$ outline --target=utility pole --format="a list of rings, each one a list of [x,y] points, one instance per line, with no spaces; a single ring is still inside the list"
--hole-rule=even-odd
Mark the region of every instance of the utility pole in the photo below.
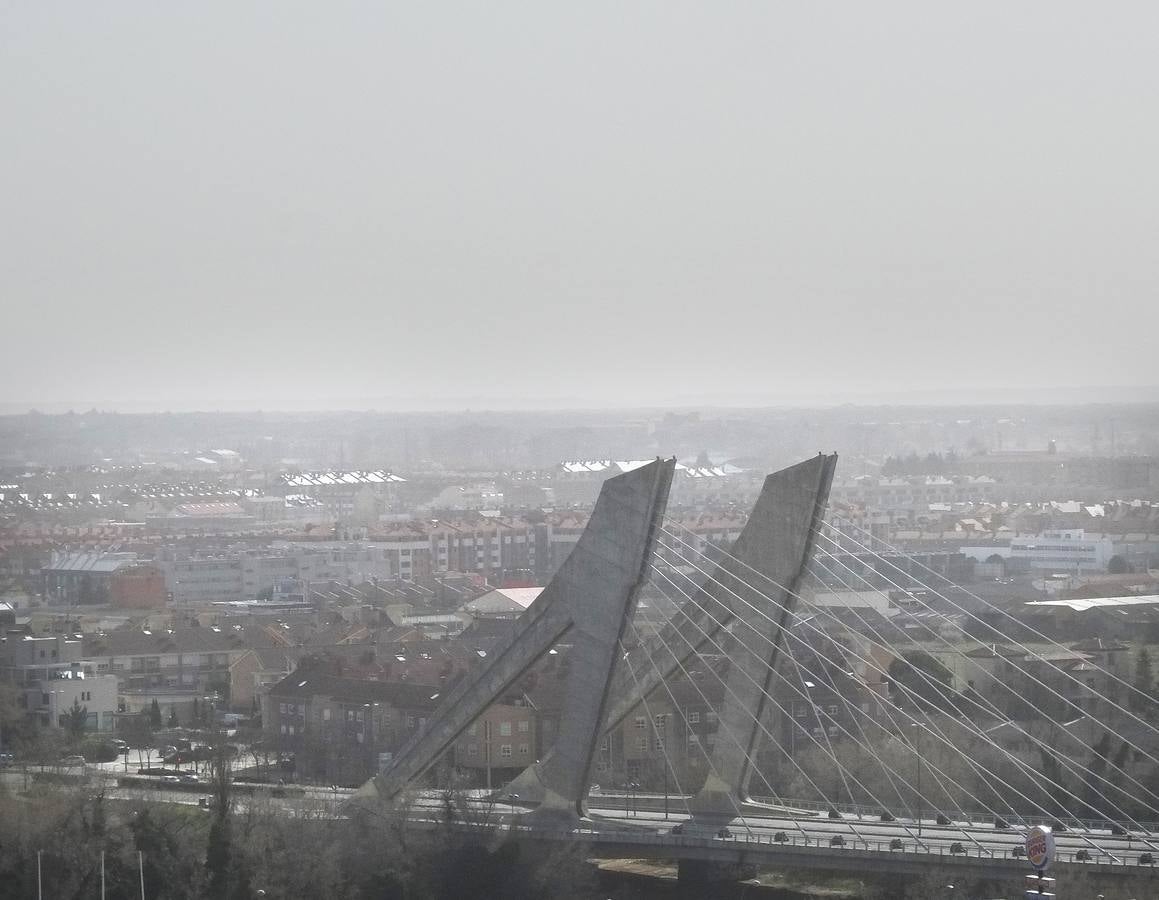
[[[484,750],[486,769],[486,787],[489,793],[492,788],[491,746],[491,724],[490,720],[485,718],[483,723],[484,737]]]

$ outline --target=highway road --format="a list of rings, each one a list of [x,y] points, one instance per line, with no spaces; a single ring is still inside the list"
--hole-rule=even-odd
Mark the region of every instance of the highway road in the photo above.
[[[683,846],[693,844],[738,848],[755,845],[764,851],[793,849],[840,854],[858,851],[900,856],[971,857],[980,864],[990,860],[1012,862],[1025,837],[1022,829],[995,829],[992,823],[955,822],[944,826],[928,820],[916,821],[899,818],[891,823],[848,814],[833,820],[822,814],[770,809],[747,811],[741,816],[697,823],[683,811],[684,798],[670,797],[667,817],[662,807],[648,808],[665,799],[654,794],[635,797],[600,794],[589,799],[590,823],[567,834],[578,840],[596,839],[628,847],[634,844]],[[1122,836],[1098,828],[1074,829],[1056,834],[1058,863],[1147,867],[1145,853],[1159,860],[1159,834],[1135,832]],[[287,814],[317,818],[346,816],[352,790],[289,784],[276,795],[272,786],[262,786],[234,796],[239,811],[261,802]],[[133,785],[118,784],[124,773],[104,767],[88,768],[87,777],[106,781],[108,798],[198,805],[211,791],[163,783],[160,778],[133,775]],[[457,805],[469,822],[479,826],[537,830],[530,808],[502,799],[487,800],[481,791],[469,794]],[[406,815],[417,823],[432,825],[446,821],[445,793],[426,790],[416,795]],[[24,774],[18,769],[6,769],[0,776],[11,787],[19,789]]]

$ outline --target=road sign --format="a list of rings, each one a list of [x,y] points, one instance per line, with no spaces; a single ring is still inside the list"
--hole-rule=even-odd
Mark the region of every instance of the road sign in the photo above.
[[[1028,860],[1033,867],[1040,872],[1048,868],[1054,857],[1055,845],[1054,837],[1051,828],[1046,826],[1035,826],[1029,829],[1025,841],[1025,847]]]

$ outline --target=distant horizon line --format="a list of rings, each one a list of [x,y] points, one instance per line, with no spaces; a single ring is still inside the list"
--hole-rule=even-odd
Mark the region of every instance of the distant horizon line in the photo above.
[[[1159,385],[1121,386],[1090,385],[1023,388],[974,388],[863,392],[841,396],[822,390],[790,396],[728,396],[715,392],[683,397],[658,398],[651,402],[601,402],[573,397],[497,398],[478,396],[427,397],[419,401],[394,395],[318,398],[300,404],[262,403],[213,406],[192,401],[166,404],[142,400],[93,401],[86,400],[0,401],[0,416],[81,414],[94,411],[104,414],[146,415],[155,414],[247,414],[262,413],[311,414],[359,413],[399,414],[600,412],[611,411],[694,411],[698,409],[806,409],[851,407],[862,408],[897,406],[1024,406],[1129,405],[1159,403]]]

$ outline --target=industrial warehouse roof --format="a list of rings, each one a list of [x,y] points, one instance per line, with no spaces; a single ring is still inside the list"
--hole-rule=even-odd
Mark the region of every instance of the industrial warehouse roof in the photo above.
[[[383,470],[374,471],[349,471],[305,472],[283,475],[282,480],[286,485],[294,487],[308,487],[370,484],[403,483],[407,479]]]
[[[72,572],[103,573],[111,573],[124,566],[138,562],[137,553],[121,553],[79,552],[54,554],[49,565],[43,571],[65,573]]]
[[[540,587],[530,588],[507,588],[494,590],[466,603],[462,608],[465,612],[481,615],[490,615],[520,613],[528,608],[544,589]]]
[[[1118,607],[1159,604],[1159,595],[1132,595],[1126,596],[1103,598],[1082,598],[1034,601],[1030,601],[1025,605],[1032,606],[1063,606],[1068,607],[1077,612],[1081,612],[1096,608]]]

